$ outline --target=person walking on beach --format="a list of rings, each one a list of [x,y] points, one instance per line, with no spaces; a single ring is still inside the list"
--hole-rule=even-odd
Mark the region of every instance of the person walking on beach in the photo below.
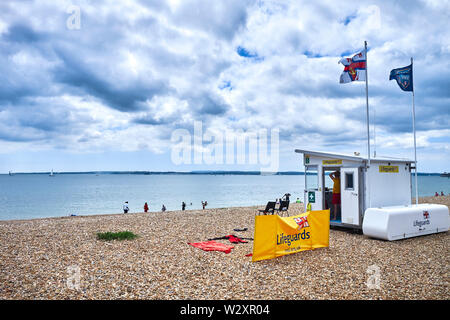
[[[161,211],[164,212],[166,211],[166,208],[164,204],[163,203]]]
[[[184,211],[186,207],[186,204],[183,200],[182,205],[182,211]]]
[[[329,176],[333,180],[334,186],[333,184],[332,199],[332,203],[334,207],[333,215],[333,219],[331,220],[336,220],[337,218],[338,207],[341,203],[340,186],[340,172],[338,171],[334,171],[336,172],[332,172]]]
[[[204,210],[206,205],[204,201],[200,202],[202,203],[202,209]]]
[[[126,201],[123,206],[123,210],[125,214],[128,213],[129,210],[128,201]]]
[[[147,202],[145,202],[144,207],[144,212],[147,213],[149,209]]]

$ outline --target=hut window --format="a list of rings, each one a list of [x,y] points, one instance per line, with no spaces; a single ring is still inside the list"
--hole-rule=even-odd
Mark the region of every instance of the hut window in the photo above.
[[[354,177],[353,173],[345,173],[345,189],[348,190],[353,190],[354,188]]]
[[[318,190],[318,167],[316,166],[307,166],[306,169],[306,189],[311,190]]]

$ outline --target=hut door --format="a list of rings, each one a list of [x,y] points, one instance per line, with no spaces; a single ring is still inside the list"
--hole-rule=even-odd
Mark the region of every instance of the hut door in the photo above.
[[[348,224],[359,225],[359,172],[358,168],[341,168],[341,209],[342,223]]]
[[[322,210],[322,199],[321,190],[319,183],[319,171],[318,166],[306,166],[305,185],[305,206],[311,204],[311,211],[318,210]]]

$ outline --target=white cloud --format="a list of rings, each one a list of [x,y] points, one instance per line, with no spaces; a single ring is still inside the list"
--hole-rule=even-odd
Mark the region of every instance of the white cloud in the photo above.
[[[281,157],[291,157],[292,149],[306,145],[312,148],[365,153],[365,100],[363,83],[340,85],[338,81],[343,68],[337,62],[344,53],[348,56],[362,49],[364,40],[368,41],[370,51],[368,55],[370,107],[377,113],[377,150],[402,156],[409,154],[411,94],[402,92],[388,77],[391,69],[409,64],[410,57],[414,56],[419,148],[425,153],[433,155],[449,148],[450,134],[446,129],[450,124],[449,100],[450,36],[448,28],[448,3],[432,1],[408,2],[408,15],[404,14],[404,3],[343,2],[338,5],[333,1],[213,1],[194,0],[162,2],[79,2],[81,13],[81,30],[68,30],[65,26],[69,1],[57,4],[52,1],[41,2],[39,6],[26,2],[4,2],[0,24],[0,44],[4,49],[0,58],[8,63],[0,65],[0,120],[0,149],[5,153],[26,150],[69,149],[75,152],[90,152],[148,150],[154,154],[170,150],[170,133],[179,128],[192,129],[194,120],[200,120],[211,130],[256,130],[260,128],[280,128]]]

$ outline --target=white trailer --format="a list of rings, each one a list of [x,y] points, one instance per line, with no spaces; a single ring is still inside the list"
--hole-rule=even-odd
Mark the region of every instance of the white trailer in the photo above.
[[[340,204],[337,208],[337,219],[331,220],[329,225],[360,229],[367,235],[388,240],[392,240],[430,233],[448,231],[449,225],[448,207],[441,205],[428,205],[430,208],[423,204],[419,207],[412,204],[412,194],[411,171],[414,167],[414,161],[406,159],[382,158],[375,158],[370,160],[370,167],[367,159],[356,155],[352,155],[295,149],[296,153],[303,154],[303,161],[305,169],[305,179],[304,202],[306,207],[309,203],[311,210],[319,210],[330,209],[332,217],[334,213],[334,206],[331,202],[333,183],[328,174],[336,171],[340,173]],[[414,222],[419,211],[428,212],[429,218],[431,210],[437,224],[432,223],[434,230],[421,232],[424,227],[424,223],[417,223],[417,233],[412,232],[405,215],[411,214],[410,219]],[[385,222],[380,224],[381,214],[377,217],[377,212],[383,211]],[[394,234],[399,235],[392,238],[380,236],[382,234]],[[398,216],[402,215],[405,224],[398,223]],[[394,210],[390,207],[401,207],[406,210]],[[380,229],[389,228],[389,230],[380,231]],[[364,219],[366,214],[371,219]],[[389,223],[389,221],[397,221],[396,223]],[[376,230],[373,234],[370,230]]]

